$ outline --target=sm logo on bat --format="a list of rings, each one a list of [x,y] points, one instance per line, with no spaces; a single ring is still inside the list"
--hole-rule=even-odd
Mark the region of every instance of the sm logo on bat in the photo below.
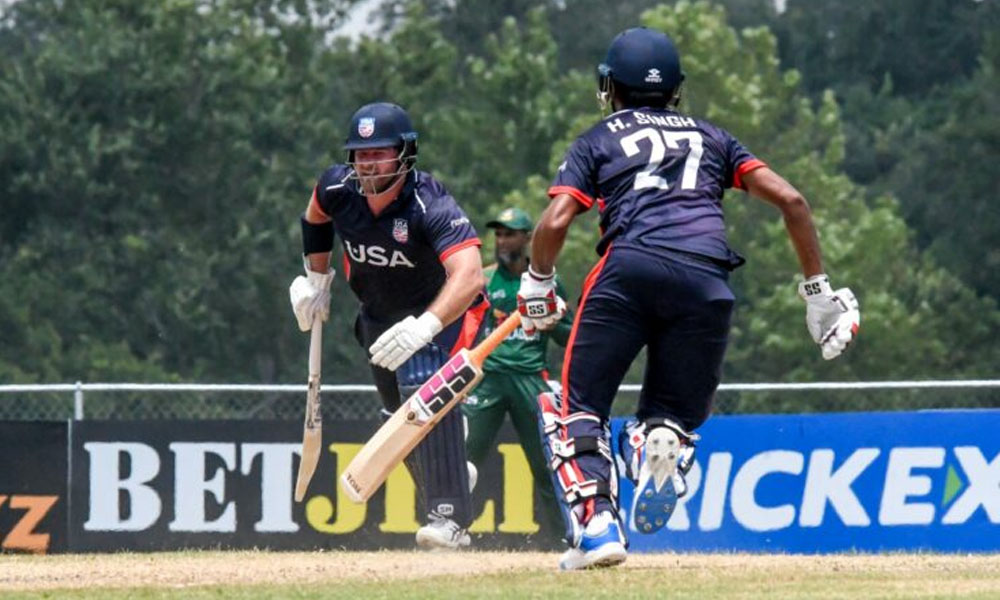
[[[465,352],[460,352],[453,357],[410,397],[409,402],[412,409],[412,419],[422,423],[429,420],[446,406],[457,396],[466,391],[475,381],[479,371],[470,361]]]

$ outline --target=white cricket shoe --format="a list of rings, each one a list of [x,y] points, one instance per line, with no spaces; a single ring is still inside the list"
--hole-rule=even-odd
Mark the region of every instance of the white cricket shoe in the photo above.
[[[467,531],[450,519],[432,517],[430,523],[417,530],[416,537],[417,545],[421,548],[432,550],[439,549],[456,550],[470,546],[471,539]]]
[[[573,570],[600,567],[614,566],[625,561],[627,556],[618,522],[610,511],[603,511],[592,517],[583,532],[578,547],[570,548],[560,558],[559,566],[561,570]]]

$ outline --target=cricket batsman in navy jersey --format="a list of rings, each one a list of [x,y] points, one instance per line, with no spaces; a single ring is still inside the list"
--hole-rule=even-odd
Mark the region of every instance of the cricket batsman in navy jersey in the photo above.
[[[488,305],[483,295],[484,284],[477,233],[445,187],[427,173],[413,169],[417,154],[417,135],[406,112],[397,105],[381,102],[362,106],[352,117],[346,144],[348,163],[331,166],[320,177],[302,219],[305,271],[291,286],[290,297],[300,329],[308,332],[316,314],[326,321],[329,311],[329,286],[334,276],[331,261],[335,233],[343,242],[345,276],[361,304],[354,331],[358,342],[368,350],[374,380],[384,406],[383,418],[387,418],[454,353],[474,342]],[[462,411],[450,411],[406,460],[427,516],[415,539],[421,547],[454,549],[470,545],[467,528],[472,520],[470,494],[475,475],[466,459]]]
[[[809,205],[800,193],[723,129],[676,111],[683,76],[678,53],[668,35],[650,29],[634,28],[617,35],[598,71],[599,99],[615,111],[574,141],[549,190],[551,201],[534,231],[529,271],[522,276],[518,297],[525,329],[552,327],[566,306],[555,292],[554,265],[570,225],[577,215],[597,204],[603,234],[597,249],[600,259],[586,279],[565,354],[561,396],[540,394],[541,431],[558,495],[562,499],[570,549],[560,558],[561,569],[614,565],[626,560],[627,531],[651,534],[664,526],[685,490],[684,475],[693,463],[695,430],[707,420],[720,378],[734,301],[727,275],[745,261],[727,244],[721,203],[725,187],[741,189],[779,208],[805,277],[797,290],[806,303],[806,324],[826,360],[840,355],[858,332],[860,316],[857,300],[847,287],[833,291],[825,272]],[[648,360],[637,413],[613,444],[607,424],[616,391],[632,361],[645,346]],[[617,501],[617,471],[619,467],[636,484],[635,498],[624,519]]]

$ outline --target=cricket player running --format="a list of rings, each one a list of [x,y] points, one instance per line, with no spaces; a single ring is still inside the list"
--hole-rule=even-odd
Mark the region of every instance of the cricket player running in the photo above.
[[[806,324],[826,360],[840,355],[857,334],[860,321],[858,303],[849,289],[832,290],[824,269],[809,205],[800,193],[723,129],[676,111],[683,76],[676,48],[664,33],[636,27],[616,36],[598,70],[598,96],[604,106],[610,102],[614,112],[577,138],[568,151],[548,192],[551,199],[534,232],[529,271],[523,276],[517,299],[527,327],[551,327],[560,317],[564,304],[554,289],[554,264],[573,218],[597,203],[603,234],[597,248],[600,259],[586,279],[565,354],[561,398],[547,393],[539,397],[543,445],[550,457],[555,485],[563,503],[570,549],[561,557],[560,568],[571,569],[618,564],[626,559],[627,535],[617,500],[616,451],[625,474],[636,484],[635,500],[627,512],[627,528],[649,534],[663,527],[686,489],[683,476],[693,462],[694,432],[708,418],[719,381],[734,299],[727,282],[729,272],[745,262],[727,244],[721,203],[724,188],[735,187],[775,205],[781,212],[805,278],[797,290],[806,303]],[[642,347],[646,347],[648,360],[636,415],[616,444],[610,442],[608,424],[611,405],[624,374]]]
[[[468,425],[467,451],[470,460],[479,468],[492,447],[505,415],[509,414],[539,491],[543,532],[551,539],[557,538],[562,528],[562,518],[552,486],[550,474],[537,431],[537,398],[540,393],[549,391],[546,350],[550,339],[562,346],[566,345],[573,318],[568,312],[549,332],[533,331],[529,334],[519,327],[492,353],[483,365],[484,378],[462,406]],[[528,268],[528,253],[533,225],[529,215],[519,208],[507,208],[486,226],[494,231],[496,263],[485,268],[487,291],[492,309],[486,318],[484,333],[489,333],[511,313],[517,310],[516,297],[522,275]],[[557,295],[564,296],[561,284],[557,283]]]
[[[306,275],[297,277],[290,288],[290,298],[300,329],[309,331],[315,314],[326,320],[329,313],[329,288],[335,272],[330,266],[335,234],[342,239],[344,250],[344,275],[360,303],[354,336],[369,353],[374,380],[384,406],[384,420],[448,359],[449,355],[473,343],[488,304],[482,294],[484,284],[478,238],[472,224],[443,185],[428,174],[413,168],[417,157],[417,135],[406,112],[395,104],[380,102],[362,106],[352,117],[346,143],[347,163],[330,166],[320,177],[301,221]],[[415,537],[421,547],[454,549],[470,545],[467,529],[471,521],[470,478],[475,482],[466,459],[461,411],[451,411],[406,460],[428,515]]]

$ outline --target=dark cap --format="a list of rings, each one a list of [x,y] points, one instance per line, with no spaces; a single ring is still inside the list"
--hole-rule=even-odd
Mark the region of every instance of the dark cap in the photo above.
[[[514,230],[531,231],[534,227],[531,219],[526,212],[519,208],[512,207],[504,210],[493,220],[490,221],[486,224],[487,228],[492,228],[503,227]]]

